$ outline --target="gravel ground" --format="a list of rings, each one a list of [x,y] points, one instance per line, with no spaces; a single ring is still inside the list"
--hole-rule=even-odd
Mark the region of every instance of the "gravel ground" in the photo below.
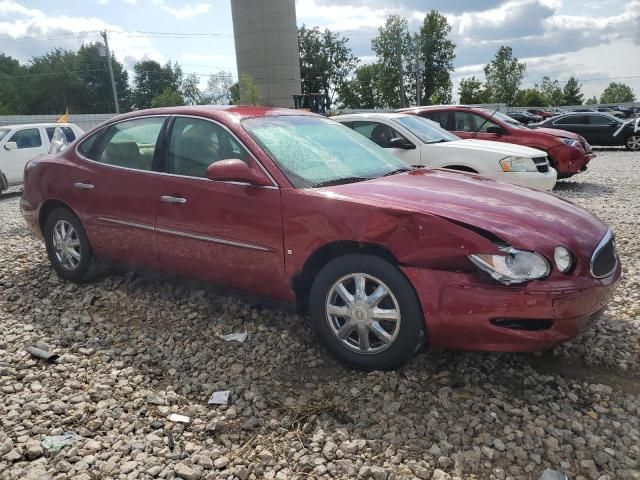
[[[133,273],[110,275],[93,284],[79,286],[59,281],[47,262],[43,245],[29,234],[18,211],[19,192],[0,198],[0,467],[0,479],[72,478],[84,480],[103,478],[267,479],[354,478],[384,480],[407,478],[538,479],[545,467],[563,471],[572,479],[640,479],[640,193],[640,155],[619,150],[601,150],[588,172],[558,184],[557,193],[588,208],[614,227],[626,274],[603,320],[575,341],[539,355],[468,353],[427,349],[400,371],[368,374],[345,370],[317,345],[303,318],[216,293],[206,286]],[[42,449],[43,438],[71,431],[82,437],[55,456]],[[33,360],[24,348],[40,341],[61,355],[57,365]],[[206,405],[215,390],[231,390],[228,406]],[[216,335],[246,331],[249,338],[242,344],[226,342]],[[166,419],[171,412],[190,416],[192,422],[186,426]]]

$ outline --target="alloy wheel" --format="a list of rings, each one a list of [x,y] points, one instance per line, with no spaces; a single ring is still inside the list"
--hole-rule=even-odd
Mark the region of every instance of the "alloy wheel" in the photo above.
[[[360,354],[373,354],[381,352],[390,347],[396,339],[400,330],[401,314],[398,302],[392,291],[379,279],[371,275],[360,273],[352,273],[341,278],[332,285],[327,295],[326,306],[326,319],[332,332],[345,347]]]
[[[81,262],[81,253],[80,240],[74,227],[67,220],[58,220],[54,226],[53,230],[52,243],[55,256],[60,265],[65,269],[71,271],[75,270]]]
[[[627,140],[627,145],[629,149],[635,151],[640,150],[640,135],[631,135]]]

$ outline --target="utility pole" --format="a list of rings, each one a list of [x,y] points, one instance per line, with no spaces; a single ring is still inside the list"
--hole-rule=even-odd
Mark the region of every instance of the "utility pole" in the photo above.
[[[113,72],[110,53],[108,43],[107,33],[108,32],[104,31],[100,33],[103,38],[106,52],[107,62],[110,79],[112,89],[113,97],[115,108],[115,113],[119,115],[119,105]]]
[[[424,63],[416,57],[413,67],[413,72],[416,77],[416,94],[417,106],[421,106],[421,75],[424,70]]]
[[[399,76],[400,96],[400,108],[405,108],[405,98],[403,72],[402,52],[401,45],[401,37],[399,33],[397,44],[397,50],[398,72]]]

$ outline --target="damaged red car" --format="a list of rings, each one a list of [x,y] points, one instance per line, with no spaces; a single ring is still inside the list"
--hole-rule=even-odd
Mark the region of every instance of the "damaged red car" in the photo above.
[[[450,348],[513,352],[542,350],[574,337],[596,319],[612,295],[621,270],[611,230],[590,213],[556,196],[462,172],[408,168],[403,162],[359,134],[327,118],[298,111],[258,107],[178,107],[135,112],[117,117],[91,130],[62,153],[33,160],[26,165],[22,213],[32,231],[44,240],[51,265],[62,278],[79,283],[95,277],[107,260],[171,272],[293,304],[308,314],[321,342],[345,364],[362,369],[392,369],[406,363],[423,344]]]

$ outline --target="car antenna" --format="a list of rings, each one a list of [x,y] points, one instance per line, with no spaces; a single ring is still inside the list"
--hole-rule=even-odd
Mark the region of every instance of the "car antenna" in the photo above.
[[[487,123],[488,119],[486,117],[483,122],[477,127],[472,136],[471,139],[475,139],[475,138],[479,132],[480,129]],[[492,118],[495,113],[499,110],[499,107],[497,107],[491,114],[488,118]]]

